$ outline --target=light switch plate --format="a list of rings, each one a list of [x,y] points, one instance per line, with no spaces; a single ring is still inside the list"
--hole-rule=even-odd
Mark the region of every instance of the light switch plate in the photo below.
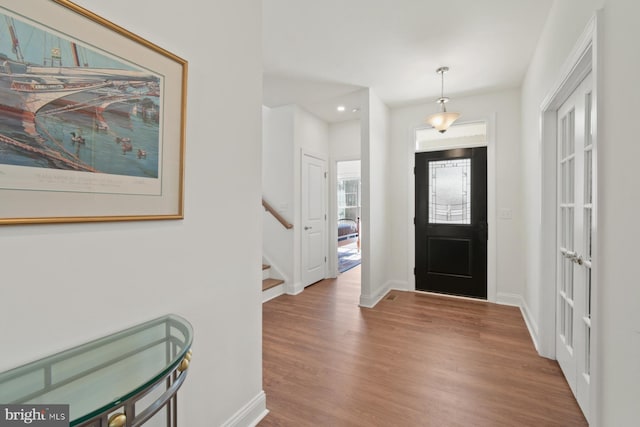
[[[512,209],[505,208],[501,208],[499,212],[499,215],[500,219],[508,219],[508,220],[512,219]]]

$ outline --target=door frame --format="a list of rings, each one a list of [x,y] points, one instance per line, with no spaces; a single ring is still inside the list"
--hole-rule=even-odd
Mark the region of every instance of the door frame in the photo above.
[[[329,245],[328,250],[330,254],[327,273],[329,277],[334,278],[338,276],[338,243],[337,220],[335,214],[337,211],[337,177],[338,169],[337,165],[339,162],[354,161],[361,161],[360,178],[362,182],[362,162],[360,156],[339,156],[331,159],[329,167],[329,183],[328,181],[329,204],[328,213],[329,211],[328,232]]]
[[[599,368],[598,370],[599,352],[600,311],[598,277],[599,273],[598,262],[599,258],[598,237],[598,190],[599,184],[598,173],[599,111],[601,111],[599,92],[601,86],[599,69],[600,47],[599,37],[602,33],[599,27],[602,22],[601,11],[597,11],[585,28],[565,62],[554,85],[540,106],[540,154],[541,198],[540,227],[541,233],[538,272],[540,279],[539,285],[541,292],[538,335],[532,333],[537,350],[542,356],[556,359],[555,335],[556,331],[556,323],[557,231],[557,111],[588,74],[592,73],[593,86],[592,91],[592,106],[594,110],[593,131],[593,227],[592,242],[594,263],[592,273],[591,370],[591,402],[598,402]],[[590,419],[597,420],[597,404],[590,404]]]
[[[458,124],[485,122],[487,127],[487,216],[488,230],[487,253],[487,302],[495,302],[499,301],[511,305],[520,305],[520,300],[517,296],[507,295],[497,296],[497,275],[496,264],[497,250],[496,243],[497,239],[496,194],[496,165],[495,132],[496,115],[494,114],[465,122],[461,122]],[[408,148],[409,165],[408,172],[408,239],[407,264],[408,290],[415,291],[416,282],[414,273],[415,261],[415,227],[414,223],[415,211],[415,177],[414,173],[416,152],[415,137],[416,131],[430,127],[428,126],[417,126],[412,130]],[[470,148],[477,145],[455,147],[458,148]]]

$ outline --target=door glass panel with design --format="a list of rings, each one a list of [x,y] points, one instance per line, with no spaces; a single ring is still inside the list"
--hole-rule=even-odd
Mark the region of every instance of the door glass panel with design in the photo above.
[[[435,161],[429,162],[429,175],[431,182],[429,186],[429,224],[471,224],[471,198],[470,183],[471,158],[464,158],[452,160]]]

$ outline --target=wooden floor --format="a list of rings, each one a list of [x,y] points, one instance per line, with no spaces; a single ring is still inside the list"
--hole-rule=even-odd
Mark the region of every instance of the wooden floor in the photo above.
[[[284,295],[263,304],[263,339],[264,387],[270,412],[261,422],[259,426],[578,426],[587,425],[556,362],[537,356],[518,308],[409,292],[392,291],[372,309],[359,308],[360,271],[358,267],[339,276],[338,280],[326,280],[307,288],[298,296]]]

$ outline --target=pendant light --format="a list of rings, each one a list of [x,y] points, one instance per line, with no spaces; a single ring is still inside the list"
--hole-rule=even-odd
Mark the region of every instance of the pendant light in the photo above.
[[[447,66],[436,69],[436,72],[441,75],[441,97],[436,102],[441,105],[441,111],[427,117],[426,122],[443,134],[460,116],[460,113],[451,112],[447,112],[445,103],[449,101],[449,97],[444,97],[444,73],[450,70]]]

